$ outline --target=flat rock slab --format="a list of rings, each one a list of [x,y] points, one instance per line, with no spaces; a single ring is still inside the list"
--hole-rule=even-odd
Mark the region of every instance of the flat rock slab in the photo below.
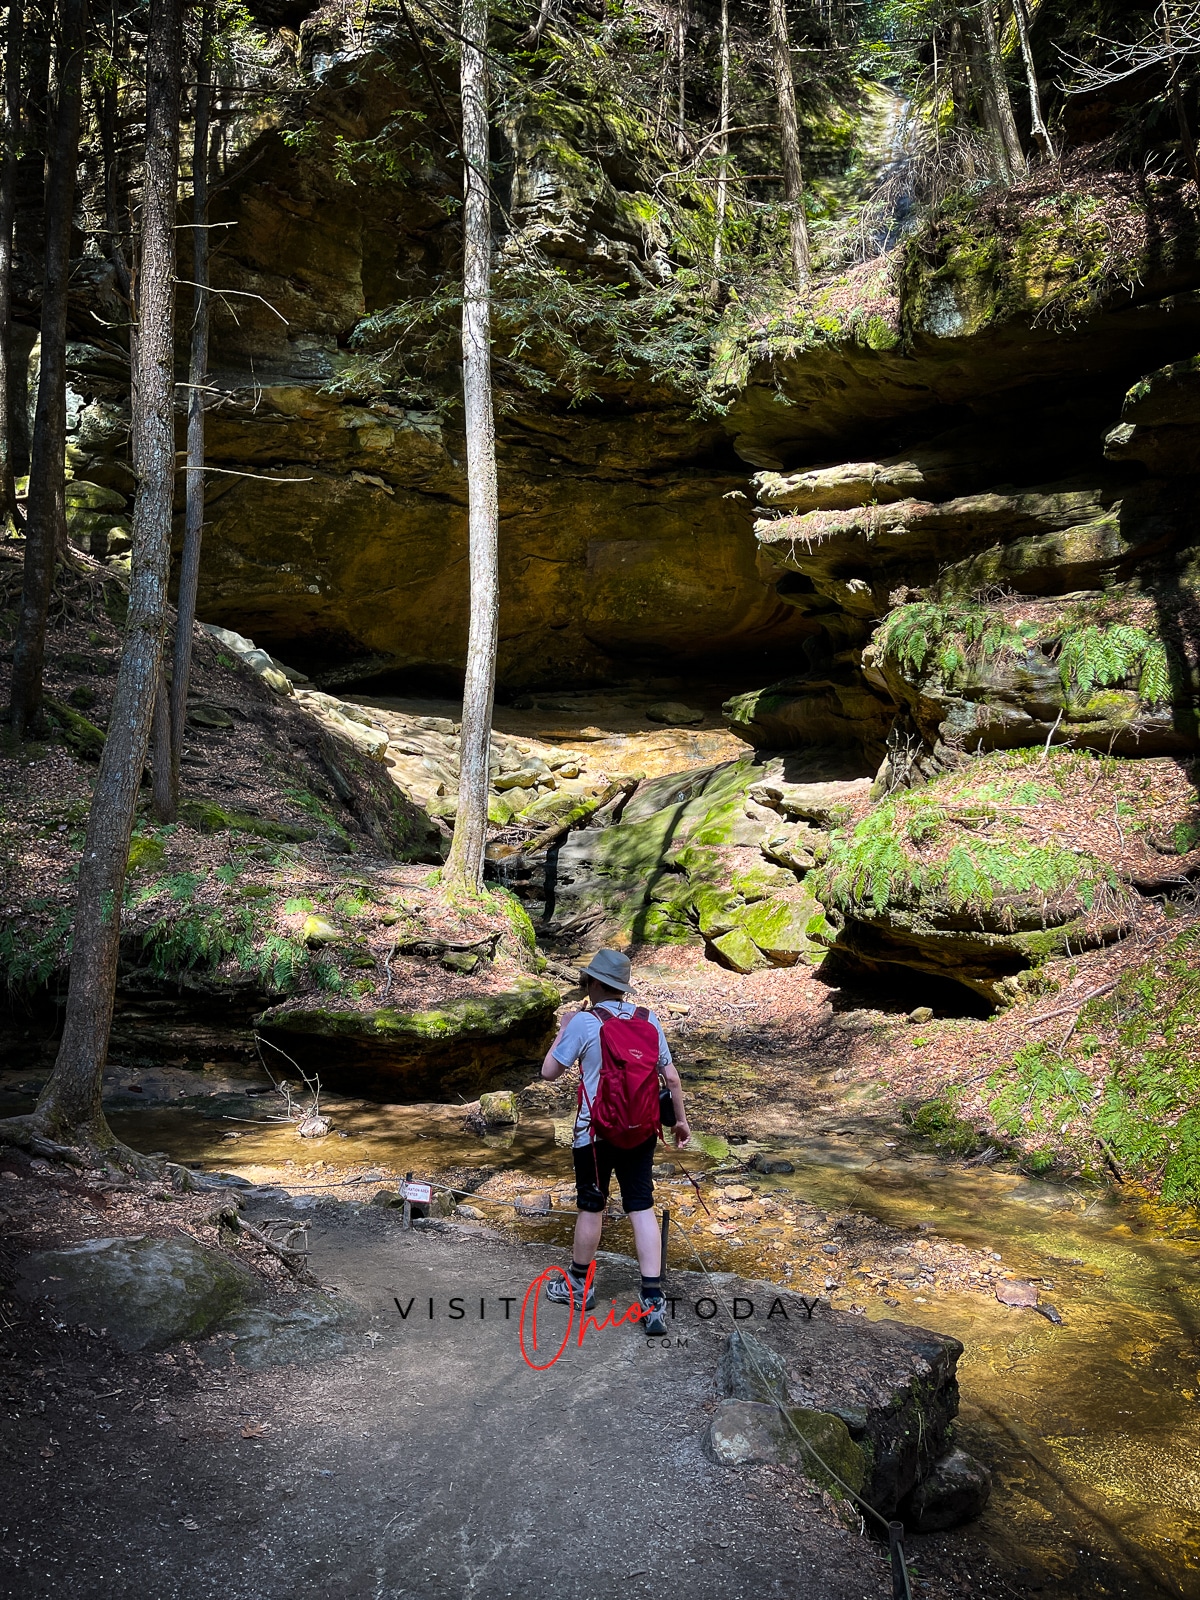
[[[331,1359],[349,1352],[356,1336],[361,1337],[358,1308],[323,1293],[305,1296],[301,1303],[284,1310],[252,1306],[225,1319],[200,1351],[207,1365],[220,1366],[232,1361],[243,1370],[259,1371],[271,1367]]]
[[[25,1260],[17,1290],[27,1298],[48,1296],[63,1322],[85,1324],[105,1331],[125,1351],[155,1350],[180,1340],[200,1338],[229,1315],[242,1310],[253,1294],[255,1281],[248,1270],[215,1250],[202,1247],[190,1238],[140,1238],[96,1239],[66,1250],[38,1252]]]

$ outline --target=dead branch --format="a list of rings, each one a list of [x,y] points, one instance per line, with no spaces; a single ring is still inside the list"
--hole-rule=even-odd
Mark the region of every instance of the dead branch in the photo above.
[[[538,853],[549,848],[572,829],[591,819],[596,813],[621,796],[630,794],[644,778],[644,773],[635,773],[613,781],[598,795],[573,807],[566,817],[532,838],[519,847],[517,855],[529,855]]]

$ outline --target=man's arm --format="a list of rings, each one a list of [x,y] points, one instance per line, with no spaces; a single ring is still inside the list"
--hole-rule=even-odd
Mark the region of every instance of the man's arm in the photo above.
[[[544,1059],[541,1070],[541,1076],[548,1081],[554,1081],[573,1066],[579,1055],[579,1042],[573,1037],[568,1037],[576,1018],[584,1013],[576,1013],[566,1019]],[[561,1050],[566,1059],[562,1059],[555,1053]]]
[[[668,1061],[666,1065],[660,1066],[659,1070],[670,1093],[675,1113],[676,1121],[672,1131],[676,1145],[681,1148],[689,1143],[691,1134],[685,1111],[681,1081],[677,1070],[672,1062]]]

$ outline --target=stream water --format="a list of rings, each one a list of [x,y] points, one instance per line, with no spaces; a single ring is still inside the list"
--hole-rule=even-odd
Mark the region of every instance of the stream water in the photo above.
[[[792,1174],[761,1177],[744,1171],[745,1149],[734,1146],[726,1159],[688,1155],[658,1189],[675,1213],[671,1265],[715,1269],[820,1289],[824,1272],[835,1272],[834,1304],[861,1302],[867,1317],[898,1317],[952,1334],[962,1341],[960,1441],[994,1470],[995,1490],[985,1517],[966,1535],[990,1544],[1025,1587],[1063,1595],[1185,1596],[1200,1593],[1200,1228],[1194,1215],[1165,1210],[1136,1195],[1066,1188],[981,1166],[950,1165],[852,1103],[842,1106],[845,1122],[772,1142],[770,1154],[793,1163]],[[300,1145],[292,1128],[260,1123],[266,1100],[210,1091],[208,1099],[111,1110],[113,1129],[138,1147],[314,1195],[371,1193],[344,1183],[347,1176],[470,1172],[471,1201],[485,1217],[527,1237],[566,1244],[572,1227],[569,1152],[554,1145],[552,1122],[536,1118],[493,1136],[464,1135],[458,1107],[330,1102],[337,1132],[317,1145]],[[990,1269],[1035,1280],[1062,1322],[999,1305],[988,1285],[943,1287],[935,1270],[907,1278],[896,1270],[895,1239],[908,1240],[919,1263],[964,1245],[1000,1264]],[[745,1176],[768,1201],[770,1214],[720,1237],[680,1168],[706,1177]],[[551,1213],[533,1221],[515,1216],[513,1198],[520,1188],[554,1190]],[[834,1268],[821,1252],[849,1216],[860,1220],[859,1234]],[[615,1218],[606,1231],[607,1248],[632,1252],[628,1224]]]

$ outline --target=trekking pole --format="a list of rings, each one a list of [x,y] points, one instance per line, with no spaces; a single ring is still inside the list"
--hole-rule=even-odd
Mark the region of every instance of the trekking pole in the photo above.
[[[408,1185],[413,1177],[413,1171],[408,1171],[405,1178],[405,1194],[402,1215],[402,1227],[410,1230],[412,1223],[412,1206],[408,1196]]]
[[[893,1600],[912,1600],[903,1544],[904,1524],[899,1521],[890,1521],[888,1525],[889,1547],[892,1580]]]
[[[670,1214],[669,1207],[664,1206],[662,1211],[661,1232],[660,1238],[661,1248],[660,1275],[664,1280],[666,1276],[670,1221]]]

